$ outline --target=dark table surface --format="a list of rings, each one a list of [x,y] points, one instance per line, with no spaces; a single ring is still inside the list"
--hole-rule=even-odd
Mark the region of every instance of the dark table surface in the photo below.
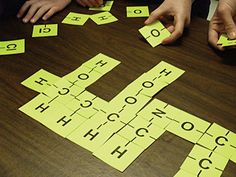
[[[183,36],[175,45],[152,47],[139,34],[138,29],[144,26],[144,18],[126,18],[125,7],[129,5],[147,5],[141,2],[115,1],[111,13],[120,20],[114,23],[99,26],[89,19],[84,26],[67,25],[60,23],[70,11],[91,14],[96,13],[72,4],[46,22],[39,21],[38,24],[47,23],[59,23],[59,33],[57,37],[41,38],[31,38],[33,24],[23,24],[20,20],[13,18],[0,22],[0,41],[26,38],[26,53],[17,55],[0,56],[0,147],[0,177],[7,177],[99,177],[123,176],[128,177],[173,177],[194,145],[170,133],[166,132],[151,146],[143,153],[122,173],[111,167],[95,157],[88,151],[54,133],[18,110],[18,108],[39,94],[19,84],[24,80],[42,68],[59,76],[63,76],[77,68],[83,63],[97,54],[102,53],[121,61],[121,64],[89,87],[89,91],[104,99],[109,101],[131,82],[163,60],[186,71],[184,75],[158,94],[155,97],[183,110],[202,118],[210,122],[214,122],[236,133],[236,59],[235,50],[229,50],[223,53],[217,53],[208,46],[207,39],[208,21],[193,17],[189,30],[185,31]],[[230,161],[221,177],[235,177],[236,171],[236,165]],[[155,4],[150,3],[150,9],[154,10]]]

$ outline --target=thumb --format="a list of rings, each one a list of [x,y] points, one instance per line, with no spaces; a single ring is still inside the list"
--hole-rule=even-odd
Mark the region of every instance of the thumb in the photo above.
[[[230,39],[235,39],[236,37],[236,26],[233,19],[231,12],[228,10],[229,11],[225,11],[221,13],[221,17],[223,21],[225,29],[227,34]]]

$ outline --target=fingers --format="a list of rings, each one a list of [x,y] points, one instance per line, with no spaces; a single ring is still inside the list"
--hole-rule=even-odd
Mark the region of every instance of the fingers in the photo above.
[[[234,22],[234,20],[232,16],[232,12],[231,12],[229,7],[226,7],[228,6],[223,4],[218,7],[218,12],[219,16],[222,20],[224,24],[225,30],[227,34],[230,39],[235,39],[236,37],[236,26]]]
[[[35,14],[31,19],[30,22],[33,23],[34,23],[40,18],[48,11],[50,10],[48,9],[52,8],[48,5],[44,6],[38,10]]]
[[[55,7],[51,7],[53,8],[49,8],[51,9],[49,10],[48,11],[42,18],[43,20],[47,20],[49,18],[57,12],[61,10],[61,9]]]
[[[25,23],[29,22],[29,21],[37,11],[40,7],[39,4],[34,4],[36,5],[32,5],[28,11],[26,15],[23,19],[24,24]]]
[[[219,50],[223,51],[225,49],[221,46],[217,45],[217,42],[219,38],[219,36],[218,32],[214,30],[211,26],[212,25],[209,25],[208,40],[210,45]]]
[[[171,29],[175,31],[173,31],[170,37],[167,38],[162,41],[162,44],[168,44],[172,43],[177,40],[180,36],[182,36],[185,25],[185,22],[180,15],[176,16],[175,18],[174,25],[175,23],[174,29],[173,28]]]
[[[155,21],[160,19],[163,15],[167,13],[164,8],[163,9],[160,5],[160,7],[153,11],[148,18],[144,23],[147,25],[152,23],[155,22]]]
[[[32,5],[32,1],[26,1],[23,5],[18,12],[17,17],[20,18],[21,18],[30,7]]]

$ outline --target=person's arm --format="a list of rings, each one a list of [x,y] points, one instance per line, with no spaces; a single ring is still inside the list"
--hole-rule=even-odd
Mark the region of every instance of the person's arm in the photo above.
[[[76,0],[77,3],[84,7],[98,7],[102,5],[103,4],[103,0]]]
[[[42,17],[43,20],[47,20],[49,18],[54,14],[59,11],[65,8],[71,1],[72,0],[29,0],[25,2],[19,11],[17,15],[18,18],[23,18],[23,22],[26,23],[30,21],[31,23],[35,23],[36,21]]]
[[[215,12],[211,20],[209,25],[208,38],[209,43],[215,48],[220,50],[224,50],[224,48],[220,46],[217,45],[217,42],[221,33],[226,33],[230,39],[236,39],[236,0],[219,0],[219,2]]]
[[[182,34],[185,26],[186,28],[190,23],[191,14],[191,10],[192,0],[165,0],[158,8],[151,13],[149,17],[145,22],[147,25],[152,23],[158,20],[162,21],[169,31],[172,33],[170,37],[166,38],[162,43],[164,44],[168,44],[173,42],[179,38]]]

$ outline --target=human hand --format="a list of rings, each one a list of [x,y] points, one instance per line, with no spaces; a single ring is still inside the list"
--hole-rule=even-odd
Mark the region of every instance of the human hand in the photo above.
[[[208,38],[209,43],[215,48],[220,50],[222,51],[225,49],[221,46],[219,46],[218,47],[217,42],[221,33],[226,33],[230,39],[235,39],[236,37],[236,0],[220,0],[218,4],[217,8],[211,20],[209,25]]]
[[[164,24],[168,30],[172,33],[170,37],[167,38],[162,41],[162,44],[168,44],[173,42],[178,39],[182,34],[185,26],[186,28],[190,23],[191,13],[191,9],[192,1],[190,0],[165,0],[158,8],[151,13],[149,17],[145,22],[146,25],[150,24],[157,20],[159,20],[164,23]]]
[[[103,0],[76,0],[77,3],[84,7],[98,7],[102,5],[103,4]]]
[[[35,23],[38,19],[42,17],[43,20],[47,20],[49,18],[54,14],[59,11],[65,8],[71,1],[72,0],[27,0],[23,5],[19,11],[17,15],[18,18],[22,18],[23,16],[23,22],[26,23],[30,21],[31,23]]]

